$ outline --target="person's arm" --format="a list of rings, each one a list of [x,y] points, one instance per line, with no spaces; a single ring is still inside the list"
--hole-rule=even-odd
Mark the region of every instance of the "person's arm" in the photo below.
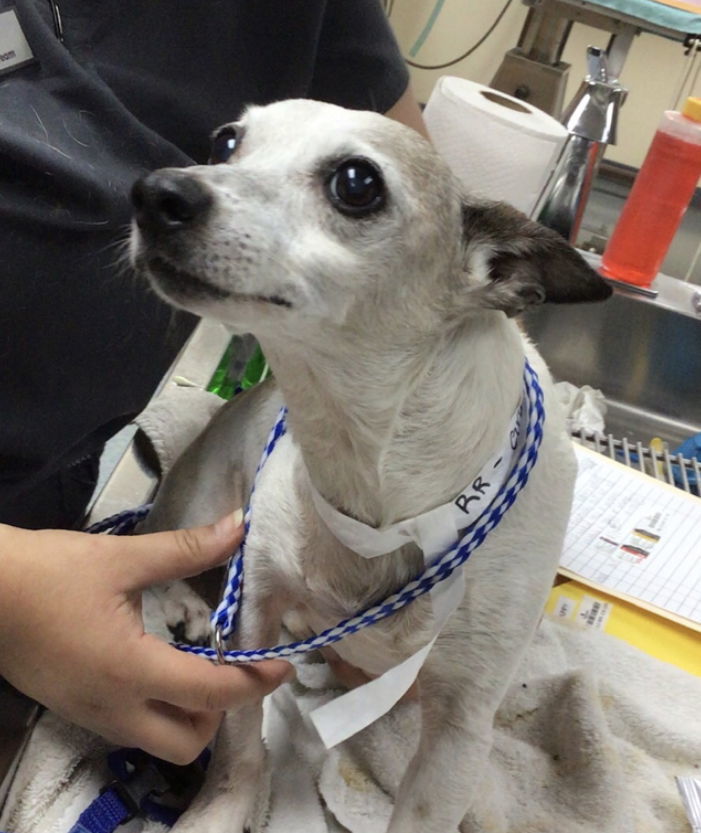
[[[116,744],[136,747],[181,765],[194,759],[215,734],[224,710],[233,710],[261,698],[293,674],[289,663],[269,661],[236,668],[216,666],[198,657],[179,651],[155,637],[144,633],[140,607],[141,589],[160,582],[195,575],[224,561],[238,545],[243,529],[230,517],[213,526],[131,537],[101,536],[57,530],[29,531],[0,524],[0,674],[18,689],[68,720],[95,731]]]
[[[385,115],[408,126],[413,128],[430,141],[430,137],[419,106],[414,95],[410,84],[401,96],[391,108],[385,112]]]
[[[386,15],[377,0],[356,0],[352,3],[336,2],[326,5],[317,51],[314,76],[308,93],[310,97],[355,109],[368,109],[380,112],[416,130],[428,140],[429,136],[411,86],[409,71]]]
[[[378,0],[355,0],[351,3],[339,0],[325,4],[316,51],[314,73],[307,93],[308,97],[337,104],[351,109],[372,110],[385,114],[415,129],[428,139],[428,134],[411,87],[409,71],[389,21]]]

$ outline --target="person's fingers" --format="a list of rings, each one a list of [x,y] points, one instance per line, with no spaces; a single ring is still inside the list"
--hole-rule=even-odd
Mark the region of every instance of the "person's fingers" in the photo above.
[[[360,686],[368,682],[371,678],[366,673],[354,666],[342,660],[332,648],[322,648],[321,653],[334,674],[341,684],[347,688],[352,689]]]
[[[135,672],[142,682],[142,691],[145,696],[170,703],[183,708],[195,711],[218,711],[237,708],[257,701],[294,676],[294,668],[283,660],[272,660],[254,663],[244,666],[218,666],[203,658],[177,650],[153,636],[145,635],[141,641],[141,649],[133,658]]]
[[[361,686],[375,678],[360,669],[341,659],[334,649],[329,647],[325,647],[320,650],[325,660],[330,667],[334,675],[343,686],[350,690]],[[418,681],[415,681],[412,685],[402,697],[399,702],[406,702],[418,699]]]
[[[233,554],[240,542],[243,534],[240,509],[231,515],[225,517],[213,525],[141,535],[120,539],[122,546],[119,562],[114,567],[126,589],[135,590],[172,579],[193,576],[222,563]]]
[[[142,710],[133,715],[126,735],[120,742],[139,747],[146,752],[179,765],[185,765],[194,760],[213,738],[222,720],[223,712],[192,712],[155,700],[149,702]]]

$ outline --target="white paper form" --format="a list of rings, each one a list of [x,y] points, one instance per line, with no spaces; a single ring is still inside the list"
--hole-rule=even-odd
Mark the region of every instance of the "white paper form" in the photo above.
[[[573,507],[561,562],[561,572],[589,583],[609,593],[630,598],[701,632],[701,500],[581,447],[575,446],[579,464]]]

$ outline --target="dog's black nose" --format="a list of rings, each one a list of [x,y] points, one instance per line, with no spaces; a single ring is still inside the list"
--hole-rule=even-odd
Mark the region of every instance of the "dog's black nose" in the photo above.
[[[137,224],[143,230],[164,231],[177,230],[205,218],[213,202],[212,194],[207,187],[185,170],[166,170],[153,172],[138,180],[132,188],[131,197]]]

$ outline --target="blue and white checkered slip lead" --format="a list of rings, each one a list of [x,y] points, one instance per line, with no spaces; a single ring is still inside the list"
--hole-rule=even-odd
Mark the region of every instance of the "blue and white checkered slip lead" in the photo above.
[[[244,516],[244,537],[239,548],[229,562],[229,571],[227,583],[222,596],[222,600],[211,616],[212,627],[218,630],[217,639],[228,639],[234,631],[236,614],[240,603],[243,579],[243,562],[245,551],[245,543],[249,532],[252,512],[251,507],[252,499],[256,486],[259,473],[280,439],[287,431],[286,419],[287,413],[287,407],[282,407],[277,419],[268,436],[261,458],[257,467],[247,507]]]
[[[526,439],[518,458],[505,482],[490,505],[466,531],[461,539],[401,590],[389,596],[381,603],[368,608],[313,637],[301,641],[255,650],[224,651],[220,643],[231,636],[235,629],[235,623],[242,592],[245,542],[230,561],[228,581],[220,604],[211,617],[216,637],[217,649],[177,644],[180,650],[200,655],[214,661],[233,663],[246,663],[307,653],[335,643],[347,636],[389,617],[449,577],[483,543],[489,532],[497,526],[524,486],[536,461],[543,434],[544,413],[543,395],[536,372],[526,360],[524,378],[528,402],[528,421]],[[256,473],[256,477],[280,439],[286,432],[286,408],[282,408],[268,438]],[[251,519],[251,499],[244,515],[245,535],[249,532]]]
[[[153,504],[149,503],[141,506],[135,509],[125,510],[108,517],[89,526],[85,531],[92,534],[99,534],[105,532],[114,535],[124,535],[131,534],[139,522],[145,518],[149,513]]]
[[[368,608],[313,637],[292,643],[254,650],[224,651],[220,643],[233,634],[242,591],[245,538],[236,554],[230,560],[227,584],[220,604],[211,616],[217,649],[178,644],[179,650],[199,655],[216,662],[246,663],[307,653],[332,644],[394,614],[447,578],[471,556],[501,520],[527,482],[531,471],[536,462],[543,434],[544,412],[543,395],[536,372],[526,360],[524,378],[528,402],[528,423],[525,443],[509,475],[491,504],[465,532],[462,538],[412,581],[380,603]],[[95,533],[110,530],[110,534],[128,534],[148,513],[150,505],[120,513],[91,526],[87,531]],[[287,408],[282,408],[268,438],[256,472],[251,497],[254,493],[257,476],[281,437],[286,433]],[[250,499],[244,517],[245,536],[250,529],[251,504]]]

